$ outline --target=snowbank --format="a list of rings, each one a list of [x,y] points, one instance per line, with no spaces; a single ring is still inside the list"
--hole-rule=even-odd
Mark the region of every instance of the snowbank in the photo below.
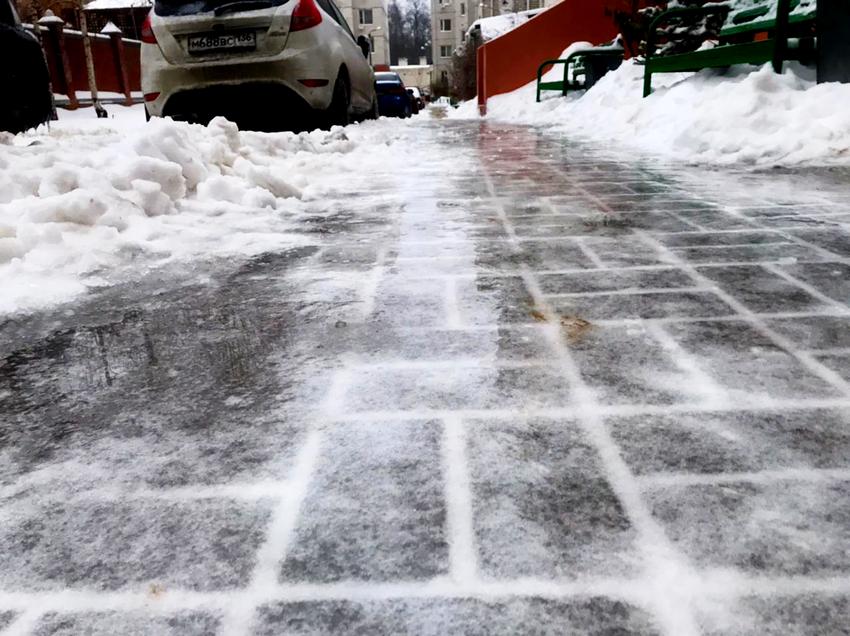
[[[618,144],[647,152],[698,163],[729,164],[782,165],[850,162],[850,111],[845,106],[850,100],[850,85],[815,83],[804,68],[793,65],[781,75],[774,74],[769,65],[759,68],[748,66],[737,67],[724,74],[711,70],[689,75],[657,75],[652,78],[656,91],[648,99],[642,99],[643,68],[628,60],[618,71],[608,74],[589,91],[564,98],[551,93],[540,103],[535,103],[535,82],[531,83],[511,93],[488,99],[488,117],[501,121],[545,125],[554,129],[597,141]],[[477,117],[475,104],[465,104],[449,117]]]
[[[390,122],[374,122],[329,132],[262,134],[240,132],[234,124],[218,118],[207,127],[164,120],[145,121],[140,111],[132,118],[105,120],[72,118],[55,125],[51,131],[17,136],[0,136],[0,313],[30,309],[66,299],[92,286],[114,281],[120,271],[125,277],[184,258],[250,255],[306,242],[305,235],[294,232],[299,214],[325,205],[318,199],[333,188],[333,183],[355,170],[360,174],[378,154],[369,145],[400,137]]]

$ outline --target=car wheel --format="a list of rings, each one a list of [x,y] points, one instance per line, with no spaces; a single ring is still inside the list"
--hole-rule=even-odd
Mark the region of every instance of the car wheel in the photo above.
[[[350,123],[349,112],[350,98],[350,94],[347,81],[344,75],[340,74],[335,82],[331,104],[327,111],[327,115],[328,127],[336,125],[341,126],[345,126]]]

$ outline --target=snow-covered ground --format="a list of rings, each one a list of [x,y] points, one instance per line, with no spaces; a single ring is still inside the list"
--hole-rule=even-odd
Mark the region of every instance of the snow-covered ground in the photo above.
[[[96,119],[91,108],[60,112],[60,121],[29,134],[0,136],[0,301],[0,313],[27,310],[68,299],[90,287],[128,277],[184,259],[244,256],[302,243],[309,240],[293,232],[300,214],[322,210],[322,196],[355,172],[359,180],[373,165],[407,154],[397,121],[383,120],[325,132],[265,135],[240,131],[222,118],[205,127],[164,120],[145,122],[142,108],[108,105],[109,119]]]
[[[545,93],[542,103],[535,103],[535,81],[509,94],[496,96],[488,100],[488,117],[496,121],[541,125],[553,130],[603,143],[693,162],[719,164],[791,165],[802,164],[850,163],[850,109],[845,108],[850,99],[850,85],[814,83],[809,71],[797,65],[787,65],[783,75],[774,74],[769,64],[763,67],[741,66],[724,73],[709,70],[694,74],[654,75],[655,92],[647,99],[642,98],[643,67],[627,60],[617,71],[608,74],[590,90],[562,97],[554,93]],[[456,118],[478,118],[476,103],[472,100],[449,115]],[[546,74],[549,79],[561,78],[563,66]]]

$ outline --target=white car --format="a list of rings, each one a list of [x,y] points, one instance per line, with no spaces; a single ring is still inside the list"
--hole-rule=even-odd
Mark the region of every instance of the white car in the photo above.
[[[147,116],[166,116],[203,123],[220,114],[254,130],[307,129],[317,126],[346,125],[351,119],[378,117],[373,71],[368,62],[369,43],[362,35],[358,43],[333,0],[156,0],[142,28],[141,81]]]

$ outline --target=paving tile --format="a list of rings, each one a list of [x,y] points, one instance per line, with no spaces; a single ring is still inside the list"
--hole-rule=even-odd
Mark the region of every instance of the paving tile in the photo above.
[[[744,597],[736,600],[724,600],[722,609],[714,608],[714,612],[704,611],[700,617],[701,628],[706,636],[847,636],[850,632],[850,597],[843,595],[828,595],[803,594],[773,598]]]
[[[345,409],[353,411],[430,409],[530,408],[537,406],[562,406],[569,403],[569,386],[558,367],[550,366],[503,368],[465,364],[431,369],[423,368],[359,368],[354,371],[352,381],[345,393],[343,404]]]
[[[514,422],[470,422],[468,426],[470,477],[474,498],[474,522],[482,574],[489,579],[530,576],[574,579],[584,576],[629,576],[637,567],[637,555],[633,547],[634,531],[616,496],[604,476],[596,453],[576,425],[570,422],[533,420]]]
[[[266,505],[241,503],[225,500],[202,500],[176,503],[142,499],[134,502],[89,501],[68,503],[28,501],[4,502],[0,532],[0,587],[6,589],[40,590],[70,588],[84,588],[93,590],[144,589],[150,584],[200,591],[225,590],[247,585],[254,566],[255,553],[264,537],[269,511]]]
[[[804,312],[816,313],[831,309],[830,305],[816,298],[800,287],[759,266],[728,266],[724,267],[696,268],[699,273],[717,283],[719,287],[756,313]]]
[[[254,632],[256,636],[270,636],[282,633],[297,635],[337,633],[342,634],[372,634],[376,636],[394,636],[400,634],[417,634],[423,636],[443,636],[449,634],[463,634],[467,636],[510,636],[520,633],[536,636],[563,634],[592,634],[648,636],[659,633],[652,620],[645,612],[621,602],[602,598],[593,598],[565,601],[536,598],[513,598],[495,601],[468,599],[404,599],[366,602],[334,601],[266,605],[260,609],[258,624]]]
[[[585,245],[598,255],[605,265],[611,267],[622,267],[648,265],[667,265],[671,266],[675,264],[667,255],[661,253],[658,249],[639,240],[634,237],[626,237],[615,239],[592,237],[585,238]]]
[[[676,365],[674,360],[649,333],[639,327],[605,327],[591,326],[573,337],[566,331],[565,336],[572,357],[577,365],[583,381],[595,392],[598,400],[604,404],[671,404],[685,402],[697,402],[703,397],[705,388]]]
[[[456,284],[456,296],[458,319],[465,325],[496,325],[533,323],[534,302],[521,277],[517,276],[494,277],[479,276],[474,279],[459,279]]]
[[[592,321],[607,320],[668,318],[705,318],[727,316],[735,312],[715,294],[709,291],[677,291],[675,292],[644,292],[636,293],[562,297],[553,299],[551,303],[555,311],[561,316],[573,316]]]
[[[691,276],[679,269],[644,269],[607,271],[601,270],[577,273],[547,274],[538,275],[537,279],[544,294],[560,294],[651,289],[670,289],[694,287],[696,284]]]
[[[611,435],[620,447],[624,459],[635,474],[665,473],[709,473],[750,472],[788,468],[801,469],[850,468],[850,410],[798,410],[775,412],[755,412],[683,413],[615,418],[609,420]]]
[[[33,636],[78,636],[82,634],[89,636],[114,636],[118,634],[125,636],[211,636],[217,633],[219,619],[215,616],[201,613],[185,613],[168,616],[153,616],[142,613],[129,613],[106,612],[102,613],[59,614],[49,613],[39,621],[33,632]]]
[[[448,566],[448,548],[444,530],[445,518],[440,443],[443,428],[438,422],[378,422],[363,424],[342,424],[326,430],[321,458],[303,506],[295,536],[279,570],[283,581],[327,582],[349,580],[383,581],[428,579],[447,572]]]
[[[828,228],[813,230],[794,230],[793,235],[819,247],[827,250],[839,257],[844,258],[850,257],[850,231],[832,227]]]
[[[850,353],[844,354],[837,354],[816,356],[818,360],[827,367],[835,371],[846,381],[850,382]]]
[[[676,486],[649,491],[647,498],[652,512],[675,544],[699,567],[734,568],[751,575],[828,576],[846,572],[850,564],[850,482],[802,482],[781,481],[764,486],[743,482],[718,485]]]
[[[704,246],[689,248],[671,248],[677,257],[686,262],[695,264],[708,263],[765,262],[793,262],[797,260],[814,261],[823,260],[823,256],[810,248],[789,242],[783,243],[721,246]]]
[[[781,400],[836,396],[838,391],[808,370],[792,355],[779,347],[749,324],[735,321],[707,322],[665,325],[665,329],[690,353],[695,356],[700,367],[742,404],[764,400]]]
[[[769,320],[765,323],[773,330],[792,341],[800,349],[850,348],[850,317],[822,316],[812,316],[795,318]]]
[[[820,292],[833,299],[850,307],[850,264],[828,262],[826,263],[803,263],[795,265],[786,265],[782,268],[793,276],[811,285]]]

